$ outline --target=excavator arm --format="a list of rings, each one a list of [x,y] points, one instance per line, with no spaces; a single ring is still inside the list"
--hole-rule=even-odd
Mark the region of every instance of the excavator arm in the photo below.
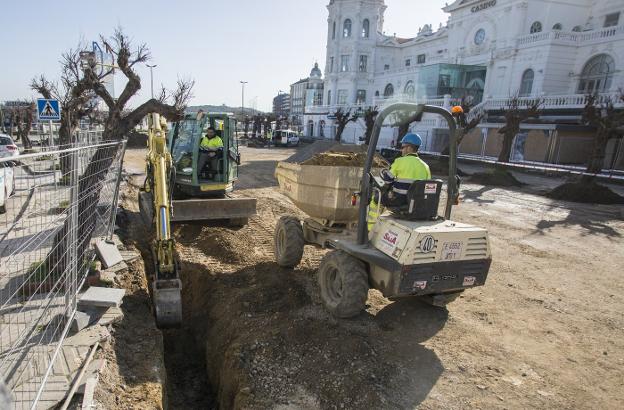
[[[165,120],[157,114],[150,114],[149,119],[148,150],[146,158],[147,175],[143,189],[140,194],[141,209],[147,208],[151,210],[148,218],[155,231],[155,238],[152,245],[152,251],[154,263],[154,276],[152,286],[152,294],[157,324],[160,328],[180,326],[182,320],[181,297],[181,282],[179,278],[179,270],[177,258],[175,251],[175,243],[171,230],[171,208],[172,200],[170,190],[171,185],[172,161],[171,155],[168,150],[166,137],[167,125]]]

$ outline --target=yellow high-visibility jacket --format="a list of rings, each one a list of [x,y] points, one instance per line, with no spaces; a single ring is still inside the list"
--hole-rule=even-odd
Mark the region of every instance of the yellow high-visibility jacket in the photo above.
[[[200,146],[200,148],[212,150],[218,149],[223,147],[223,142],[221,138],[217,136],[214,137],[210,139],[206,136],[204,136],[201,141]]]

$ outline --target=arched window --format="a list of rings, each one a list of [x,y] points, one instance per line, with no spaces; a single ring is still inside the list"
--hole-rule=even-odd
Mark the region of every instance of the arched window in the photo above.
[[[334,20],[332,30],[332,39],[335,39],[336,31],[336,23]]]
[[[408,81],[404,89],[404,94],[410,98],[411,99],[413,99],[415,95],[415,89],[414,82],[410,80],[411,81]]]
[[[585,65],[582,71],[578,89],[578,94],[593,94],[608,91],[611,86],[613,75],[615,71],[615,63],[613,58],[606,54],[600,54],[590,59]]]
[[[331,90],[328,90],[327,97],[327,105],[331,105]]]
[[[542,23],[538,21],[536,21],[531,25],[530,32],[531,34],[536,33],[538,33],[542,31]]]
[[[361,34],[363,38],[369,38],[370,25],[370,21],[367,19],[366,18],[363,22],[362,27],[362,32]]]
[[[577,25],[578,26],[576,26],[571,30],[574,32],[580,32],[582,31],[582,27]]]
[[[375,92],[375,97],[379,97],[380,96],[380,92],[378,91]]]
[[[384,97],[391,97],[394,93],[394,88],[392,84],[387,84],[384,91]]]
[[[561,23],[557,23],[551,28],[556,31],[561,31],[562,29],[562,25]]]
[[[346,19],[344,22],[343,29],[343,37],[345,37],[346,38],[351,36],[352,26],[352,22],[350,19]]]
[[[534,71],[531,69],[527,69],[522,76],[519,94],[519,96],[524,97],[530,96],[532,92],[534,76]]]

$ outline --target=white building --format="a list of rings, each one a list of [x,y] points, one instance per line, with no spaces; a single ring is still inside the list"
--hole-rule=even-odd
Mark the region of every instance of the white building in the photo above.
[[[443,9],[449,16],[447,23],[434,30],[429,24],[421,28],[415,38],[403,38],[384,34],[384,14],[386,7],[383,0],[330,0],[323,106],[306,108],[306,130],[318,130],[322,120],[326,126],[325,135],[332,136],[334,128],[331,114],[339,107],[356,109],[371,105],[382,106],[395,101],[412,101],[449,106],[452,100],[471,95],[478,105],[473,112],[488,112],[487,122],[461,146],[463,152],[494,156],[501,145],[496,131],[500,128],[500,110],[508,97],[516,94],[528,98],[544,98],[545,113],[539,125],[527,126],[528,148],[521,156],[528,159],[578,163],[591,142],[589,132],[578,124],[585,94],[591,93],[614,94],[624,83],[624,0],[456,0]],[[414,128],[426,136],[430,148],[435,150],[441,124],[436,118],[426,118]],[[350,123],[344,134],[346,142],[364,133],[364,122]],[[387,146],[395,136],[388,127],[381,142]],[[575,152],[567,153],[566,137],[574,142]],[[417,12],[416,2],[405,12]],[[619,149],[614,142],[612,151]]]

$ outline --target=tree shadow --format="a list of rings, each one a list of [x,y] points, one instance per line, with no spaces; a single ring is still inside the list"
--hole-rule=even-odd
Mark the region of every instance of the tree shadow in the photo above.
[[[622,234],[606,223],[610,221],[621,219],[615,206],[589,206],[566,204],[560,205],[551,205],[550,210],[563,208],[569,211],[566,217],[560,220],[555,220],[543,219],[537,223],[535,232],[533,233],[543,235],[545,230],[546,231],[558,226],[567,227],[577,226],[584,229],[583,235],[599,235],[604,236],[608,239],[621,238]]]
[[[480,205],[491,204],[495,203],[496,201],[492,199],[486,199],[482,198],[483,195],[496,187],[484,186],[479,189],[475,190],[461,190],[461,194],[463,195],[463,201],[470,201],[476,203]]]

